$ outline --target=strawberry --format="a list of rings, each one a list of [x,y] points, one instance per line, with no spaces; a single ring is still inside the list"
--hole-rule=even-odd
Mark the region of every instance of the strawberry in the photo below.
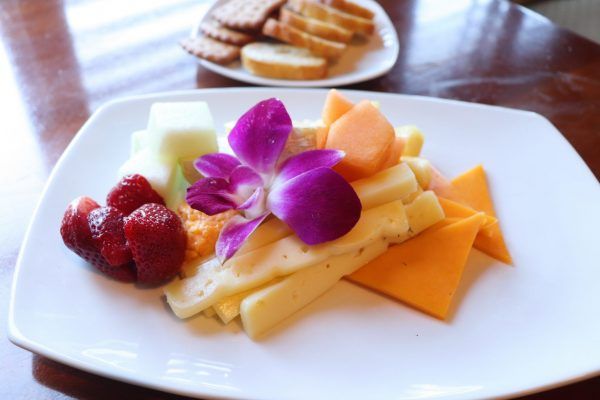
[[[108,206],[116,207],[126,215],[128,215],[142,205],[150,203],[165,204],[163,199],[152,187],[145,177],[139,174],[125,175],[109,193],[106,200]]]
[[[68,248],[87,261],[95,265],[104,265],[105,261],[97,249],[92,237],[91,231],[88,222],[88,216],[90,212],[100,207],[94,200],[88,197],[83,196],[75,199],[68,205],[62,220],[60,231],[63,241]]]
[[[116,267],[132,261],[132,256],[126,241],[123,230],[124,220],[125,215],[116,208],[110,206],[97,208],[90,212],[88,216],[88,223],[90,227],[92,238],[104,259],[112,266]]]
[[[135,271],[131,263],[122,266],[116,267],[111,266],[102,255],[92,235],[92,231],[88,222],[88,215],[101,207],[95,201],[88,197],[82,196],[72,201],[68,206],[64,214],[61,225],[60,231],[63,241],[67,247],[82,258],[89,262],[102,272],[117,280],[127,282],[135,281]]]
[[[126,238],[132,253],[137,269],[138,282],[150,285],[154,285],[169,280],[178,273],[184,260],[187,236],[180,219],[175,213],[160,204],[144,204],[125,218],[124,230]]]
[[[104,274],[115,280],[127,283],[131,283],[137,280],[136,274],[137,274],[135,266],[133,262],[129,262],[129,263],[115,267],[108,265],[108,263],[102,266],[96,265],[97,269],[101,271]]]

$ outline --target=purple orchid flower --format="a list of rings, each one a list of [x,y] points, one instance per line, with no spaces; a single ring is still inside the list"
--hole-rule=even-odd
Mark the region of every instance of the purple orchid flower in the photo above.
[[[211,215],[235,208],[242,213],[234,217],[224,227],[217,241],[216,248],[217,257],[223,262],[230,258],[240,249],[244,242],[271,213],[288,224],[301,240],[310,245],[318,244],[338,238],[352,229],[360,217],[361,203],[355,191],[343,177],[331,169],[344,157],[344,152],[336,150],[311,150],[294,155],[284,160],[280,158],[292,129],[292,124],[289,114],[280,100],[272,98],[260,102],[242,116],[228,136],[229,144],[237,157],[222,153],[207,154],[197,159],[194,165],[205,177],[188,188],[186,200],[191,207]]]

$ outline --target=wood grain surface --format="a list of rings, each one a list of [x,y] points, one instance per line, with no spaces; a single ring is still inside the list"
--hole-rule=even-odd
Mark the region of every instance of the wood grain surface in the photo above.
[[[104,102],[122,96],[169,90],[217,87],[247,86],[203,69],[177,46],[178,39],[184,38],[208,6],[201,0],[2,0],[0,4],[0,208],[0,332],[6,332],[6,312],[16,257],[30,217],[48,176],[61,153],[90,114]],[[503,0],[460,1],[430,0],[381,1],[397,29],[401,47],[399,60],[391,72],[383,77],[348,87],[354,89],[424,95],[511,107],[538,112],[547,117],[576,149],[596,176],[600,177],[600,45],[554,26],[549,20]],[[5,333],[0,339],[0,399],[126,398],[131,399],[174,399],[178,397],[98,377],[60,364],[16,347],[7,340]],[[527,397],[532,399],[600,398],[600,378],[593,379]]]

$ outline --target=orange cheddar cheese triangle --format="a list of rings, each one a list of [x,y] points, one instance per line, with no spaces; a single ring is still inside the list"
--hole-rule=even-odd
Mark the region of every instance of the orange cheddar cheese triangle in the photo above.
[[[349,280],[393,297],[433,316],[442,319],[446,319],[452,299],[460,281],[467,259],[476,236],[481,226],[486,220],[482,212],[437,229],[430,229],[404,243],[390,247],[387,252],[348,276]]]
[[[489,191],[485,172],[482,166],[478,165],[472,169],[458,176],[451,181],[453,187],[460,199],[459,201],[478,211],[482,211],[491,216],[496,216],[492,199]],[[481,234],[475,240],[474,247],[490,256],[508,264],[512,264],[512,258],[505,243],[501,229],[498,220],[496,222],[483,227]]]
[[[441,197],[438,197],[439,202],[444,211],[446,218],[450,217],[465,218],[469,217],[480,212],[470,207],[464,205],[452,200]],[[485,214],[485,222],[481,228],[480,232],[484,231],[486,227],[490,226],[497,222],[497,219],[493,216]]]
[[[485,227],[484,227],[481,232],[476,238],[474,243],[474,247],[494,258],[507,264],[512,265],[512,258],[505,243],[498,221],[493,224]]]
[[[495,213],[492,200],[489,191],[485,172],[481,164],[458,176],[451,181],[453,187],[458,193],[460,200],[459,202],[466,204],[476,210],[485,212],[487,214],[495,217]]]

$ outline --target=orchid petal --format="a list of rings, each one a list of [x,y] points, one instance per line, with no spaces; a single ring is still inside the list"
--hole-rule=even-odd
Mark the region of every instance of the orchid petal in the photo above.
[[[244,203],[237,207],[238,210],[243,210],[246,217],[249,218],[253,218],[265,212],[265,201],[266,197],[265,195],[265,191],[263,187],[258,187],[248,199]]]
[[[292,124],[289,114],[280,100],[272,98],[260,102],[240,117],[228,137],[229,143],[233,151],[242,162],[260,173],[271,173],[275,166],[285,146],[292,128]]]
[[[229,191],[229,182],[221,178],[206,178],[198,181],[187,189],[186,197],[186,201],[192,208],[203,212],[208,215],[213,215],[235,208],[237,205],[234,197]]]
[[[342,236],[352,229],[359,219],[361,210],[361,203],[355,191],[343,177],[329,168],[322,167],[310,170],[272,188],[267,199],[267,208],[276,216],[288,224],[301,240],[310,245],[317,244],[336,239]]]
[[[234,255],[242,246],[246,240],[264,220],[269,214],[268,212],[250,220],[238,215],[235,216],[229,220],[223,228],[216,243],[215,251],[219,260],[223,263]]]
[[[233,170],[241,164],[238,159],[231,155],[223,153],[213,153],[211,154],[207,154],[200,157],[194,161],[194,166],[204,177],[219,178],[229,178]]]
[[[278,174],[273,184],[275,186],[284,182],[296,176],[316,168],[323,167],[331,168],[344,158],[345,154],[342,150],[326,149],[322,150],[312,150],[303,152],[295,155],[289,158],[280,166]]]
[[[263,187],[263,181],[259,174],[249,167],[240,165],[232,171],[231,175],[229,178],[230,191],[237,194],[245,199],[249,197],[257,187]]]

